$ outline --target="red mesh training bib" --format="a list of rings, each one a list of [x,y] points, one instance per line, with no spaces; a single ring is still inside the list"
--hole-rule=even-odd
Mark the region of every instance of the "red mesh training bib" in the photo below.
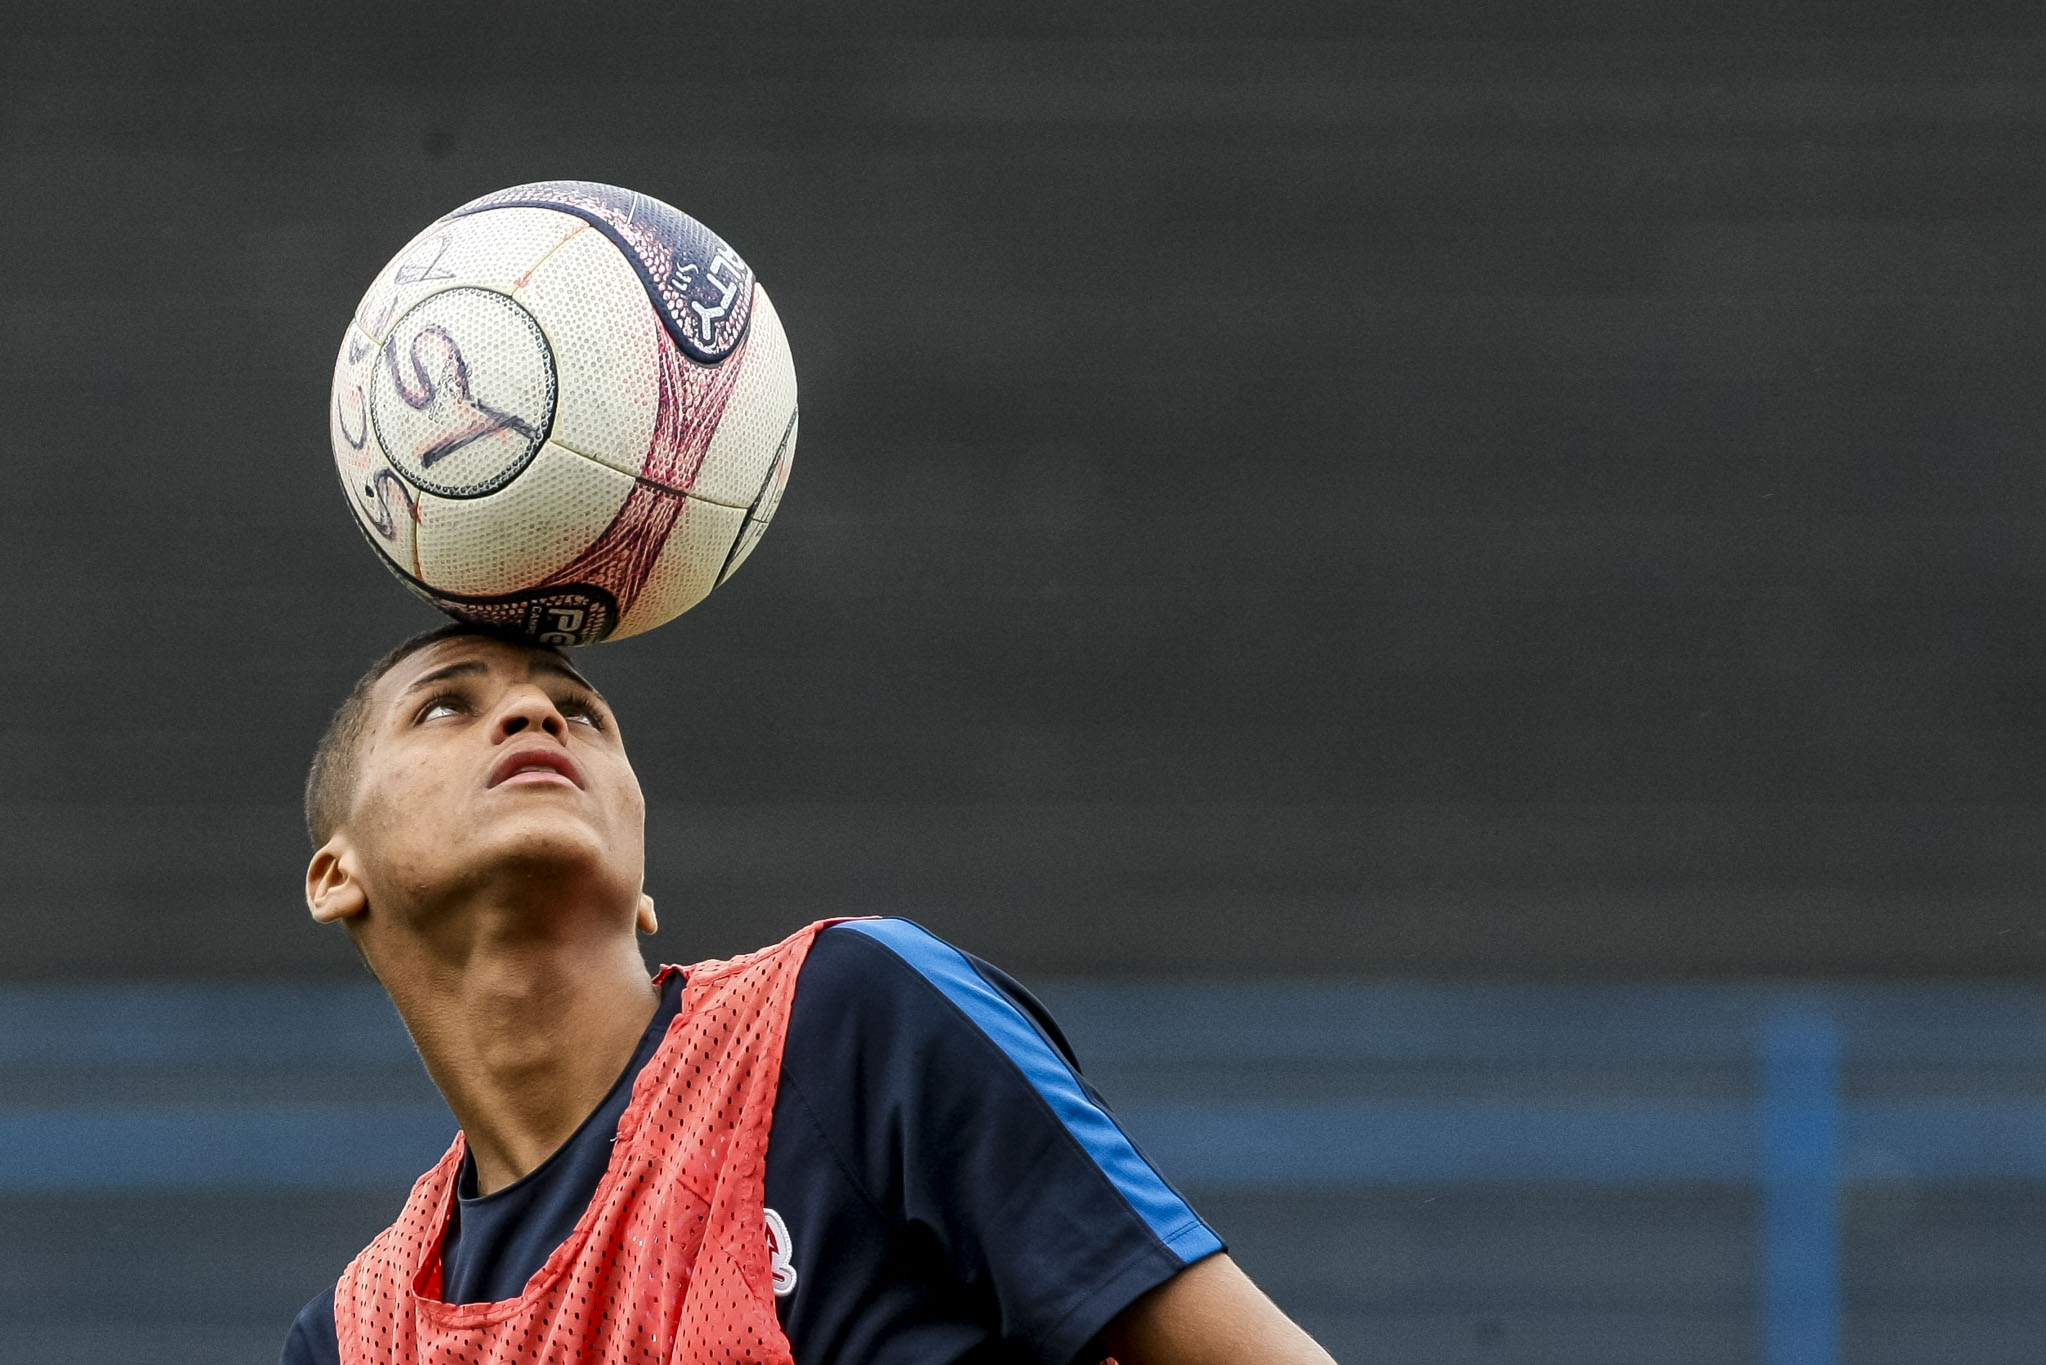
[[[774,1307],[764,1196],[765,1157],[786,1029],[797,977],[819,923],[757,954],[690,967],[676,1020],[635,1082],[608,1168],[577,1226],[514,1300],[462,1305],[441,1302],[441,1250],[464,1148],[460,1134],[439,1163],[416,1183],[399,1218],[350,1263],[336,1284],[335,1319],[343,1365],[627,1365],[793,1365]]]

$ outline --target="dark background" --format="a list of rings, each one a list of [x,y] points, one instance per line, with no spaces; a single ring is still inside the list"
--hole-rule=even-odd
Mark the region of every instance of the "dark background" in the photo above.
[[[1771,1334],[1802,1319],[1772,1288],[1808,1272],[1855,1362],[2036,1361],[2046,1240],[2046,942],[2036,891],[2046,864],[2046,327],[2046,24],[2020,8],[1890,4],[1098,3],[184,5],[0,4],[0,1361],[268,1361],[291,1316],[390,1215],[451,1124],[343,936],[305,918],[297,788],[323,719],[365,662],[433,617],[361,545],[333,477],[323,408],[342,326],[374,271],[420,226],[482,192],[537,178],[605,179],[666,198],[728,238],[771,289],[794,345],[805,419],[789,497],[745,571],[679,622],[581,659],[618,704],[648,797],[658,956],[685,961],[759,945],[820,914],[910,913],[1051,998],[1095,1077],[1260,1283],[1346,1361],[1824,1362]],[[1807,1015],[1839,1059],[1784,1079],[1772,1028]]]
[[[2030,974],[2046,957],[2034,891],[2046,858],[2042,257],[2046,193],[2046,50],[2030,30],[1937,6],[1181,5],[588,6],[518,2],[481,7],[10,6],[0,51],[0,394],[9,621],[0,676],[0,977],[336,975],[357,971],[344,941],[304,919],[296,788],[319,724],[363,662],[430,619],[358,544],[332,476],[322,411],[340,329],[373,271],[421,225],[478,193],[533,178],[607,179],[668,198],[730,239],[773,291],[796,350],[805,421],[789,497],[759,555],[705,605],[649,638],[593,648],[584,662],[620,705],[646,790],[663,955],[688,959],[758,943],[818,914],[899,911],[1021,971],[1408,975]]]

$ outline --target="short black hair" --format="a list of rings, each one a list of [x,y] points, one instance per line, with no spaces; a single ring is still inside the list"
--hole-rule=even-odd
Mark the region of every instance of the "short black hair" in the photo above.
[[[357,680],[334,713],[318,741],[307,776],[303,797],[305,826],[314,850],[326,843],[348,814],[357,780],[359,745],[367,719],[369,696],[380,679],[414,653],[440,641],[468,636],[497,640],[564,656],[560,649],[505,632],[461,621],[454,621],[414,634],[379,657]]]

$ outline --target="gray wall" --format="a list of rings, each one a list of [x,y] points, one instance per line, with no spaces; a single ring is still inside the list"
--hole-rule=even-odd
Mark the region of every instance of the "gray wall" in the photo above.
[[[0,977],[341,975],[356,970],[344,943],[303,921],[295,788],[318,724],[363,661],[429,618],[357,544],[331,476],[322,413],[339,328],[375,267],[418,226],[477,193],[535,177],[610,179],[671,199],[734,242],[776,294],[803,378],[804,437],[787,502],[760,554],[706,605],[650,638],[595,648],[585,662],[618,701],[649,797],[666,957],[749,946],[817,914],[899,910],[1020,971],[1553,975],[1740,973],[2021,974],[2046,962],[2034,900],[2046,863],[2041,552],[2046,45],[1939,8],[1585,5],[1536,21],[1516,6],[831,6],[672,11],[666,6],[132,7],[102,2],[8,15],[0,51],[0,397],[7,464],[0,523],[12,608],[0,665]]]

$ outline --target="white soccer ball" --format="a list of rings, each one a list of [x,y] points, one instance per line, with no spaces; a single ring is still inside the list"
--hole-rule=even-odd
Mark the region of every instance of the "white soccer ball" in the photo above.
[[[657,199],[597,182],[552,181],[507,188],[455,209],[416,237],[375,277],[346,332],[336,364],[330,417],[335,464],[359,525],[396,576],[450,615],[554,644],[581,644],[646,632],[693,606],[739,567],[767,529],[787,479],[797,434],[797,387],[787,339],[771,302],[739,255],[701,224]]]

